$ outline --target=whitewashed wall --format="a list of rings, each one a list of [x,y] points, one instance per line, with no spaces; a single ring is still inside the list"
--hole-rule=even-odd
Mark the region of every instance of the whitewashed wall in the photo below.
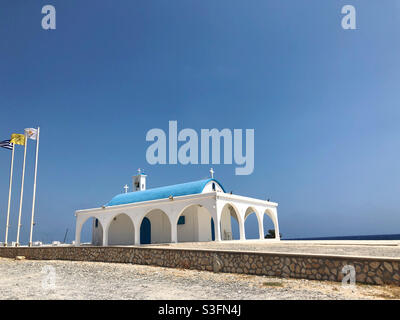
[[[192,206],[184,210],[181,216],[185,216],[185,224],[181,225],[177,225],[178,238],[178,242],[187,242],[208,241],[212,241],[211,226],[211,216],[207,209],[203,207],[196,206]]]
[[[96,227],[95,222],[96,222],[96,218],[92,218],[92,244],[98,246],[104,245],[103,244],[103,229],[101,224],[99,220],[98,222],[98,227]]]
[[[130,245],[134,244],[134,228],[133,224],[131,220],[128,216],[124,214],[120,214],[113,219],[110,224],[108,231],[108,241],[109,245]]]
[[[168,217],[162,210],[155,209],[145,216],[150,220],[151,226],[151,243],[167,243],[171,242],[171,225]]]
[[[185,216],[185,224],[178,224],[177,226],[177,230],[178,242],[189,242],[198,241],[198,230],[197,226],[198,222],[198,211],[199,207],[195,206],[193,206],[184,210],[184,211],[181,216]]]
[[[233,239],[233,235],[231,223],[231,214],[229,209],[228,206],[225,206],[222,211],[221,218],[221,239],[224,240],[231,240],[227,238],[229,233],[232,237],[231,239]]]
[[[199,207],[198,210],[198,226],[197,224],[198,230],[198,240],[196,241],[212,241],[211,224],[211,216],[207,209],[203,207]]]
[[[223,190],[221,186],[217,183],[215,181],[211,181],[207,183],[204,188],[202,192],[203,193],[211,192],[215,191],[219,192],[223,192]],[[215,186],[215,190],[212,189],[212,185],[214,184]]]

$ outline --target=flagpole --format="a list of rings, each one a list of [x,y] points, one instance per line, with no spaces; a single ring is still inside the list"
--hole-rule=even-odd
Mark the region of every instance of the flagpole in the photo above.
[[[30,235],[29,246],[32,246],[33,227],[34,223],[34,215],[35,205],[36,189],[37,171],[38,159],[39,143],[40,127],[38,127],[37,130],[36,149],[35,169],[34,174],[34,182],[33,193],[32,212],[31,218]]]
[[[9,219],[10,212],[11,194],[12,188],[13,172],[14,156],[15,144],[12,144],[12,151],[11,162],[10,171],[9,190],[8,202],[7,215],[6,223],[5,240],[5,246],[7,246],[8,240]]]
[[[22,177],[21,188],[20,199],[19,214],[18,221],[17,234],[16,245],[19,246],[19,241],[21,222],[22,204],[23,200],[23,196],[24,180],[25,173],[26,155],[28,139],[26,132],[25,133],[25,140],[24,153],[23,166]]]

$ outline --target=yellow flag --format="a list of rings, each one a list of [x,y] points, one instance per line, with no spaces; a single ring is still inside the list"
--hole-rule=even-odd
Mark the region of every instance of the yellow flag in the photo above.
[[[10,143],[21,145],[25,145],[25,135],[21,134],[15,134],[15,133],[11,135],[11,138]]]

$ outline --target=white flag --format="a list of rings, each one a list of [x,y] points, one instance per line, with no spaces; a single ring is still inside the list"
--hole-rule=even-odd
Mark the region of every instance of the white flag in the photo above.
[[[27,137],[33,140],[37,140],[37,129],[33,128],[27,128],[26,127],[25,132],[27,135]]]

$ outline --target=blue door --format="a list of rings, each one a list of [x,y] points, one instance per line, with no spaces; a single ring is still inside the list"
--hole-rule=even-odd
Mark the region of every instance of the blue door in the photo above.
[[[212,241],[215,241],[215,236],[214,221],[212,217],[211,220],[211,229]]]
[[[151,242],[151,224],[149,219],[145,217],[142,222],[140,229],[140,243],[143,244],[150,244]]]

